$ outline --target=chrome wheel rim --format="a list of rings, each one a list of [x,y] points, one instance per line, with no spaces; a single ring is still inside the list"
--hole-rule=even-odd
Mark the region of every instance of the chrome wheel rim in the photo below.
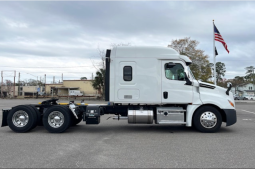
[[[18,127],[22,127],[26,126],[29,120],[29,116],[28,115],[25,111],[21,110],[20,110],[16,112],[15,112],[12,117],[12,121],[15,126]]]
[[[215,126],[217,123],[217,119],[216,115],[212,112],[207,111],[207,112],[202,113],[202,115],[200,117],[200,122],[203,127],[207,128],[211,128],[215,127]]]
[[[54,111],[50,113],[48,117],[48,122],[50,126],[54,128],[58,128],[62,126],[64,123],[64,116],[61,112],[57,111]]]

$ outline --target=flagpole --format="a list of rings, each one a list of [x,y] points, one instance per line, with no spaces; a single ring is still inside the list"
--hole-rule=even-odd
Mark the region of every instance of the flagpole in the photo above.
[[[217,85],[216,82],[216,63],[215,50],[215,37],[214,24],[214,19],[213,22],[213,51],[214,65],[214,84]]]

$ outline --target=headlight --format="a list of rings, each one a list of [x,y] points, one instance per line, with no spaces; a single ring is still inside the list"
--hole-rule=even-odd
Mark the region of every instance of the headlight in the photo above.
[[[228,100],[228,102],[229,102],[231,106],[235,107],[233,103],[232,102]]]

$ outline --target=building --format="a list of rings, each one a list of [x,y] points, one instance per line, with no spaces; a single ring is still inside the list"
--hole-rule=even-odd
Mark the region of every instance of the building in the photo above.
[[[48,96],[69,96],[70,90],[74,90],[82,92],[83,96],[101,96],[97,89],[96,91],[92,86],[92,81],[90,80],[64,80],[63,83],[53,84],[47,84],[44,86],[15,86],[15,96],[20,96],[24,97],[28,96],[32,97],[36,96],[37,92],[40,94],[40,93],[44,93]],[[14,87],[3,86],[3,97],[13,97]]]
[[[235,94],[239,96],[254,96],[255,94],[255,88],[253,83],[244,83],[242,84],[241,84],[235,87],[232,87],[231,92],[232,90],[233,94]]]
[[[70,89],[71,90],[78,90],[82,92],[84,96],[100,96],[99,92],[92,87],[92,80],[63,80],[63,83],[55,84],[47,84],[45,85],[45,89],[46,95],[50,95],[65,96],[69,96]]]
[[[44,87],[36,86],[15,86],[15,92],[15,96],[34,96],[38,93],[36,92],[43,92],[45,91],[45,87],[43,86]],[[13,97],[14,87],[14,86],[2,86],[3,93],[3,97]]]

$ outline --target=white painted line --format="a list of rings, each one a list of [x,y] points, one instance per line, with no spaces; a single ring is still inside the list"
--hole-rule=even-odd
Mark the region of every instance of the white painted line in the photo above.
[[[252,119],[244,119],[242,120],[249,121],[254,120]]]
[[[251,112],[246,110],[242,110],[242,111],[250,113],[255,114],[254,112]]]

